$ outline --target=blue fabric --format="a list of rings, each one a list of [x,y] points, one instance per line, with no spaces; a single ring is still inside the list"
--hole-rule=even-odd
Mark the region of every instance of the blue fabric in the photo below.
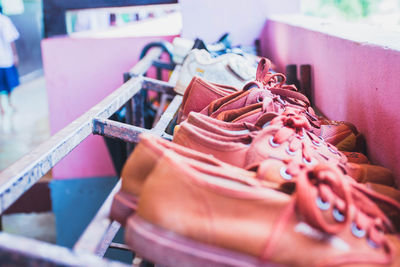
[[[9,93],[17,86],[20,85],[18,72],[15,66],[11,66],[13,67],[5,68],[0,68],[0,92],[4,92]]]

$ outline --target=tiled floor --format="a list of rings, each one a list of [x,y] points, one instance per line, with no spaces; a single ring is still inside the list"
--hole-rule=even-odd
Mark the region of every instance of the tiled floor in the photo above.
[[[1,95],[1,99],[6,114],[0,114],[0,171],[7,167],[34,148],[43,141],[49,138],[50,134],[48,115],[48,105],[44,78],[40,77],[30,82],[24,84],[16,88],[11,96],[11,100],[17,111],[12,111],[8,105],[5,96]]]
[[[0,171],[6,168],[44,141],[49,138],[50,134],[48,114],[48,104],[44,78],[40,77],[32,81],[23,84],[15,89],[10,99],[17,110],[13,111],[9,106],[6,97],[2,95],[0,97],[6,114],[0,114]],[[11,233],[21,235],[54,243],[56,239],[55,222],[54,214],[50,212],[40,213],[18,214],[6,215],[2,217],[3,231]]]

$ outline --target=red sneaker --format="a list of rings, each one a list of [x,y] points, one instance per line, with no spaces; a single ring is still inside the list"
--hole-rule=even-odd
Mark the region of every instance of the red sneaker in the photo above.
[[[361,193],[353,188],[341,171],[329,165],[318,165],[310,169],[304,168],[299,171],[296,177],[296,189],[295,194],[289,195],[255,184],[250,185],[223,173],[211,175],[181,162],[175,153],[165,153],[148,177],[142,191],[137,213],[128,219],[125,236],[126,242],[135,252],[157,264],[169,266],[271,266],[350,266],[369,265],[373,266],[384,264],[394,266],[400,264],[399,255],[394,250],[400,248],[387,233],[394,231],[388,219],[376,205]]]
[[[187,123],[205,130],[221,135],[232,136],[236,136],[248,133],[252,131],[257,131],[261,130],[264,124],[268,121],[272,119],[272,118],[267,117],[272,115],[267,114],[259,118],[254,124],[245,122],[234,122],[228,123],[224,121],[216,120],[214,119],[199,113],[191,112],[187,118]],[[357,152],[351,152],[341,151],[347,158],[349,162],[360,164],[369,164],[369,161],[367,157],[361,153]],[[176,127],[179,128],[179,126]]]
[[[124,225],[127,217],[134,213],[136,209],[139,195],[140,195],[142,186],[149,174],[166,151],[173,151],[182,157],[181,161],[195,160],[197,166],[201,165],[208,170],[215,168],[218,170],[223,169],[233,172],[242,179],[255,178],[255,174],[244,170],[244,169],[235,167],[225,163],[209,155],[198,152],[163,139],[159,137],[144,133],[140,135],[140,141],[133,152],[126,161],[121,175],[122,183],[121,188],[114,198],[111,210],[110,217]],[[272,187],[275,185],[269,185]]]
[[[330,121],[324,118],[316,116],[308,100],[303,94],[299,93],[293,85],[284,85],[285,79],[285,75],[278,73],[272,74],[269,70],[271,65],[269,60],[263,58],[260,62],[257,71],[256,80],[247,84],[243,90],[220,97],[223,93],[216,94],[218,86],[207,85],[207,82],[196,83],[197,87],[192,87],[192,93],[185,94],[185,100],[182,106],[178,122],[180,122],[186,118],[190,111],[197,111],[208,101],[215,100],[202,110],[201,113],[218,119],[230,122],[238,122],[242,121],[254,123],[262,114],[270,112],[282,113],[288,107],[299,109],[306,115],[310,122],[314,133],[333,145],[337,146],[339,150],[351,151],[355,149],[359,134],[355,126],[347,122]],[[198,92],[196,96],[193,92]]]
[[[188,114],[192,111],[195,112],[199,112],[202,110],[214,100],[225,96],[229,95],[238,91],[235,87],[222,85],[208,82],[203,79],[199,77],[195,76],[191,81],[188,87],[186,88],[178,115],[178,123],[186,119]]]
[[[282,115],[271,113],[264,114],[259,121],[259,125],[254,125],[247,123],[224,123],[208,118],[199,123],[201,115],[191,115],[188,120],[181,124],[178,131],[174,135],[174,142],[201,152],[214,155],[218,159],[239,167],[255,170],[261,165],[269,167],[264,169],[269,169],[278,176],[282,183],[285,179],[280,168],[287,163],[282,161],[292,161],[296,164],[303,164],[314,165],[318,163],[335,162],[343,168],[358,182],[371,182],[384,184],[390,186],[394,185],[394,178],[392,172],[385,168],[373,165],[349,163],[345,155],[330,144],[325,142],[307,130],[311,128],[308,120],[297,111],[288,108]],[[270,173],[267,177],[273,177]],[[258,130],[263,126],[263,130]]]

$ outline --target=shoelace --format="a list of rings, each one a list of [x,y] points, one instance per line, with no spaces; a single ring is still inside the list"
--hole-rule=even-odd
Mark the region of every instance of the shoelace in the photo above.
[[[310,132],[311,128],[311,125],[306,117],[297,110],[292,108],[287,108],[282,114],[276,117],[271,121],[271,125],[279,125],[284,126],[275,133],[273,138],[269,140],[272,147],[273,146],[278,146],[284,142],[288,141],[289,145],[287,149],[287,154],[292,154],[301,148],[303,159],[306,164],[311,164],[312,162],[313,149],[316,150],[320,146],[324,144],[332,153],[341,156],[341,159],[345,157],[339,153],[336,147],[328,143],[325,143],[319,138]],[[315,146],[306,145],[303,141],[306,134],[314,145]]]
[[[319,129],[321,124],[320,120],[313,110],[309,101],[307,97],[297,91],[297,88],[293,85],[286,85],[286,76],[281,73],[272,73],[268,70],[271,68],[271,63],[267,58],[262,58],[259,63],[257,68],[256,77],[255,81],[250,82],[244,87],[244,91],[255,86],[259,88],[267,88],[274,96],[273,101],[280,104],[284,108],[290,104],[293,105],[303,111],[312,125],[312,126]]]
[[[340,171],[327,165],[319,164],[312,169],[302,168],[296,178],[296,190],[291,202],[274,227],[275,231],[271,234],[263,254],[263,259],[268,259],[286,226],[290,217],[295,215],[296,209],[306,223],[318,230],[329,235],[339,234],[346,227],[350,226],[352,234],[357,238],[366,238],[366,242],[373,248],[383,248],[387,257],[383,258],[377,258],[372,255],[365,255],[347,254],[337,258],[327,260],[322,264],[330,266],[348,263],[356,263],[365,262],[385,264],[389,264],[393,258],[393,250],[392,246],[384,234],[392,230],[392,226],[389,220],[378,207],[378,206],[352,186],[350,180],[343,176]],[[332,212],[332,222],[328,222],[327,217],[328,210]]]

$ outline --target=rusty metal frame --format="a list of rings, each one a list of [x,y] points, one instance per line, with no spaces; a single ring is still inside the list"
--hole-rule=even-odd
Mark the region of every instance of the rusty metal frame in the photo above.
[[[173,137],[164,132],[176,113],[182,101],[182,96],[176,95],[153,129],[145,129],[136,125],[131,125],[110,120],[108,118],[125,105],[129,107],[128,112],[137,107],[133,103],[134,97],[143,90],[154,90],[165,94],[174,95],[173,89],[176,75],[172,75],[169,82],[164,82],[142,76],[161,55],[161,49],[155,48],[147,53],[129,72],[130,79],[111,94],[77,119],[8,168],[0,173],[0,215],[45,174],[84,140],[89,136],[93,134],[119,139],[129,143],[137,143],[139,134],[143,132],[150,132],[168,139]],[[118,223],[110,220],[108,216],[113,197],[120,187],[120,180],[105,201],[72,250],[43,242],[4,233],[0,233],[0,263],[31,265],[58,266],[124,266],[124,264],[101,259],[120,227]],[[113,244],[114,247],[125,247],[119,244]],[[133,121],[128,115],[128,121]]]

